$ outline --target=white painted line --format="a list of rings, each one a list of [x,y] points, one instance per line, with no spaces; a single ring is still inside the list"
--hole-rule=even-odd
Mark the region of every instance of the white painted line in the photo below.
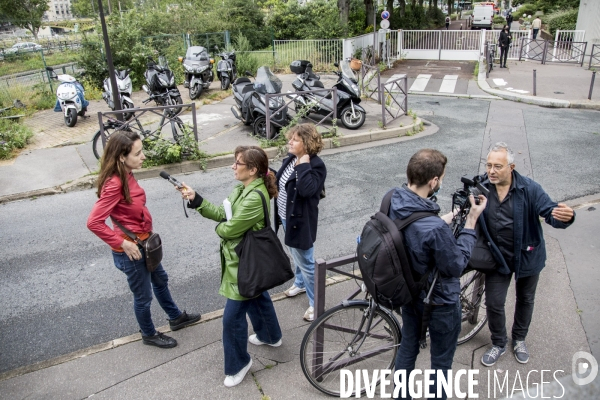
[[[499,78],[494,78],[493,81],[497,86],[503,86],[507,85],[507,82],[503,80],[505,79]]]
[[[515,92],[523,94],[528,93],[529,93],[529,91],[517,89],[510,88],[506,88],[506,90],[508,90],[512,92]]]
[[[389,78],[388,78],[386,82],[392,81],[400,78],[405,76],[407,74],[395,74],[393,75]]]
[[[430,74],[419,74],[418,76],[413,83],[409,90],[412,91],[424,91],[432,75]]]
[[[444,93],[454,93],[458,78],[458,75],[445,75],[440,87],[439,92]]]

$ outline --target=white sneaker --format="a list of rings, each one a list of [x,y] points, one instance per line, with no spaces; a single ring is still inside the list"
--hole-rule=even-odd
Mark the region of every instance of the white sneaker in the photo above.
[[[224,385],[227,387],[232,387],[237,385],[242,382],[242,381],[252,365],[252,358],[250,361],[241,371],[234,375],[227,375],[224,381]]]
[[[266,343],[261,341],[258,339],[256,334],[254,334],[249,336],[248,340],[251,344],[259,346],[262,345],[268,345],[272,347],[277,347],[281,346],[282,342],[282,339],[281,339],[277,342],[273,344]]]
[[[311,322],[314,320],[314,307],[309,307],[306,311],[303,317],[304,320]]]
[[[294,297],[301,293],[307,292],[305,288],[299,288],[294,285],[287,290],[283,293],[288,297]]]

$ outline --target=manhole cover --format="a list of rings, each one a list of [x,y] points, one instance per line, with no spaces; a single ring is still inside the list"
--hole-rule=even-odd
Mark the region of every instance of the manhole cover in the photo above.
[[[564,92],[556,91],[555,90],[554,94],[564,94]]]

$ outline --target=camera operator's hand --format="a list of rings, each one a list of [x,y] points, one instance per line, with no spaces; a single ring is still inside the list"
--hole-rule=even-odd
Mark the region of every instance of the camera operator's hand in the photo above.
[[[485,196],[481,195],[478,196],[479,204],[475,204],[475,199],[473,195],[470,195],[469,198],[471,205],[469,213],[466,220],[464,228],[469,229],[474,229],[478,218],[485,209],[487,204],[487,199]]]

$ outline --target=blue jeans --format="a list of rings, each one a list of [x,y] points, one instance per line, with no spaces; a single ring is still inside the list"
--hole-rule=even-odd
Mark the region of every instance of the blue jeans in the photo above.
[[[457,341],[461,328],[461,313],[460,302],[449,304],[433,307],[430,320],[429,331],[430,338],[431,370],[440,370],[447,378],[448,372],[452,367],[453,358],[457,345]],[[419,342],[421,334],[421,322],[424,304],[420,299],[402,307],[402,338],[395,362],[395,371],[406,370],[406,380],[414,369],[416,360],[419,353]],[[437,389],[435,384],[430,387],[429,392],[436,393]],[[406,383],[407,389],[407,397],[398,397],[410,399],[408,388],[408,383]],[[436,383],[437,374],[431,377]],[[447,399],[447,394],[443,393],[442,399]]]
[[[299,288],[305,288],[309,302],[309,307],[314,307],[314,277],[315,269],[314,250],[314,246],[307,250],[299,249],[287,246],[292,256],[293,261],[295,265],[295,278],[294,285]],[[286,219],[281,219],[284,230],[286,230]]]
[[[251,322],[258,339],[264,343],[273,344],[277,342],[282,338],[282,334],[272,301],[267,291],[265,291],[259,296],[252,299],[241,301],[228,299],[226,303],[223,315],[223,332],[222,337],[224,352],[225,375],[234,375],[241,371],[250,361],[251,358],[247,351],[248,339],[248,326],[246,315],[247,314]]]
[[[173,300],[168,287],[168,277],[161,263],[154,272],[150,273],[146,268],[146,264],[144,259],[131,261],[126,254],[113,251],[113,255],[115,266],[126,275],[130,289],[134,296],[134,312],[139,325],[141,332],[144,336],[152,336],[156,334],[156,330],[152,321],[150,309],[152,300],[152,290],[160,305],[167,315],[169,319],[174,319],[180,316],[181,312]]]

